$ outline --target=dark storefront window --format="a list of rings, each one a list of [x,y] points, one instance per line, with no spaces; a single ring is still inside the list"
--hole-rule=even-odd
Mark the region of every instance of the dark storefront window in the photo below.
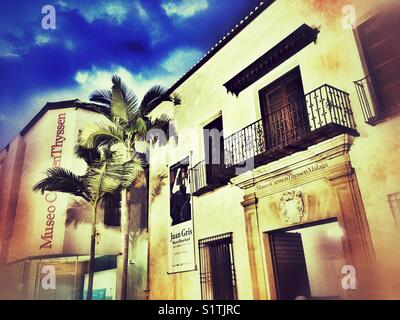
[[[200,278],[202,294],[202,299],[207,300],[237,300],[236,285],[236,279],[233,255],[232,240],[232,233],[229,233],[200,240],[199,241],[200,267]]]

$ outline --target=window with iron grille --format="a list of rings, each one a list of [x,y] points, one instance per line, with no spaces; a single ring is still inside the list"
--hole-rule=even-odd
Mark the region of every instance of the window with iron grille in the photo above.
[[[396,224],[396,225],[400,226],[400,192],[396,192],[398,193],[389,194],[388,197],[389,204],[391,209],[394,220]]]
[[[232,241],[232,233],[227,233],[221,235],[199,240],[200,268],[200,277],[202,297],[203,300],[237,300],[236,283],[236,277],[234,263]]]

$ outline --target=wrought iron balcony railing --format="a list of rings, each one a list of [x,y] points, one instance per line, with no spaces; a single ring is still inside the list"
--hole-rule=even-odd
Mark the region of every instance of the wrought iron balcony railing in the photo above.
[[[353,130],[355,132],[356,127],[351,106],[349,94],[346,92],[326,84],[305,95],[306,105],[310,120],[310,128],[312,132],[329,125],[334,124]]]
[[[204,189],[208,186],[207,181],[206,168],[205,159],[192,167],[191,171],[192,175],[192,179],[191,183],[192,187],[192,192],[195,194],[200,190]]]
[[[372,73],[362,79],[354,82],[358,97],[366,124],[375,125],[384,120],[392,116],[399,114],[400,108],[399,81],[390,77],[386,79],[382,75],[378,76],[377,74]]]
[[[225,150],[225,168],[236,165],[240,165],[249,159],[264,155],[274,158],[273,152],[278,158],[283,156],[281,151],[288,148],[283,155],[297,149],[303,149],[307,147],[308,142],[314,143],[325,136],[329,137],[343,133],[357,134],[355,129],[355,125],[350,103],[349,94],[343,91],[328,85],[324,85],[316,89],[305,95],[304,99],[298,100],[275,111],[270,113],[265,119],[261,119],[241,130],[226,138],[224,142]],[[307,142],[303,140],[307,138]]]
[[[264,125],[262,120],[260,119],[241,130],[224,139],[225,155],[225,167],[228,168],[236,164],[243,163],[250,158],[254,158],[259,155],[265,153],[267,149],[266,146]]]
[[[250,160],[252,164],[256,167],[286,156],[300,150],[304,150],[311,145],[343,133],[358,135],[351,108],[349,94],[329,85],[324,85],[306,94],[303,98],[271,112],[263,119],[258,120],[237,132],[224,139],[224,164],[209,165],[204,161],[193,168],[194,191],[200,194],[224,184],[231,178],[236,175],[236,168],[241,167]]]
[[[206,160],[203,160],[192,167],[191,172],[192,191],[195,196],[197,196],[207,192],[212,191],[224,185],[226,185],[230,178],[233,176],[234,168],[228,169],[225,166],[223,162],[219,163],[211,164],[206,162]]]
[[[373,124],[378,117],[376,110],[376,98],[374,94],[373,85],[373,80],[371,75],[369,75],[357,81],[354,81],[354,83],[363,114],[366,123]]]

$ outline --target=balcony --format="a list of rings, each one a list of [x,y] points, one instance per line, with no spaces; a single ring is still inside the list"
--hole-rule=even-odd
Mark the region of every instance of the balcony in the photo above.
[[[206,193],[213,191],[216,189],[225,185],[229,182],[230,178],[234,176],[234,168],[226,168],[223,163],[219,164],[206,164],[205,159],[192,167],[191,171],[192,177],[192,191],[194,196],[199,196]]]
[[[373,125],[375,124],[378,118],[378,115],[375,108],[376,104],[376,100],[373,89],[372,79],[373,78],[369,75],[357,81],[354,81],[354,83],[358,97],[362,110],[364,118],[366,123]]]
[[[271,112],[263,119],[257,121],[224,139],[225,163],[208,165],[204,161],[193,168],[194,195],[199,195],[208,192],[226,184],[231,178],[238,174],[237,168],[242,171],[250,170],[300,151],[305,150],[312,145],[344,133],[357,136],[353,115],[351,108],[349,94],[329,85],[324,85],[307,94],[303,98]]]
[[[386,84],[386,87],[382,88],[382,79],[378,80],[376,76],[372,74],[354,82],[355,87],[362,110],[364,118],[366,123],[374,126],[386,118],[390,117],[400,112],[400,100],[398,92],[398,84],[394,83]]]

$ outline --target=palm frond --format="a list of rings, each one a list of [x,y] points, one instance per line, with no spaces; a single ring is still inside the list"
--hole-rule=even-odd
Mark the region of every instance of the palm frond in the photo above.
[[[89,126],[88,126],[81,131],[79,142],[82,147],[86,148],[95,148],[105,144],[111,145],[114,143],[125,143],[124,129],[115,122],[109,121],[110,122]]]
[[[143,166],[146,166],[148,163],[148,158],[149,154],[148,156],[147,149],[145,153],[137,152],[135,152],[135,154],[140,160]]]
[[[171,94],[168,94],[168,90],[166,88],[159,85],[156,85],[149,89],[143,98],[140,107],[140,112],[142,116],[147,116],[151,110],[153,110],[156,106],[162,102],[166,101],[167,102],[171,102],[175,105],[181,105],[181,99],[179,95],[175,93]]]
[[[111,107],[112,93],[112,91],[107,89],[101,89],[93,92],[89,97],[90,101],[98,103]]]
[[[111,119],[112,115],[111,112],[111,108],[107,106],[99,105],[93,105],[92,103],[92,106],[98,113],[103,115],[108,118]]]
[[[182,101],[180,95],[176,93],[173,93],[171,98],[171,102],[176,106],[181,104]]]
[[[153,121],[152,119],[148,125],[148,130],[155,129],[160,129],[165,131],[166,133],[168,129],[170,124],[172,121],[170,117],[166,114],[162,114],[156,118]]]
[[[51,168],[46,171],[47,177],[43,179],[33,186],[33,191],[37,192],[39,190],[42,194],[46,191],[53,191],[57,192],[68,193],[76,196],[81,197],[90,203],[91,198],[91,194],[84,182],[84,178],[75,174],[67,169],[57,167],[55,168]]]
[[[139,110],[138,105],[138,99],[134,92],[127,87],[118,75],[114,75],[112,79],[113,84],[112,88],[111,105],[111,112],[114,117],[120,118],[130,124],[134,121],[138,115]]]
[[[107,175],[108,166],[107,162],[97,162],[92,164],[88,169],[88,171],[84,178],[85,183],[91,191],[93,195],[93,200],[95,207],[101,201],[102,197],[105,193],[113,193],[119,188],[120,184],[117,178],[110,177],[110,175]]]
[[[144,169],[143,168],[144,164],[141,157],[136,153],[134,153],[129,161],[119,164],[118,163],[114,171],[119,175],[122,188],[127,188],[131,186],[134,182],[139,185],[144,185],[145,183]]]
[[[150,194],[150,202],[153,203],[158,196],[160,196],[161,193],[163,188],[166,184],[166,181],[168,177],[168,175],[164,173],[160,173],[160,172],[156,174],[151,178],[152,182],[152,190]]]
[[[157,118],[153,120],[150,120],[148,124],[147,125],[147,134],[146,136],[148,141],[152,143],[159,141],[161,145],[162,145],[166,144],[171,136],[175,135],[175,127],[171,119],[168,115],[164,114],[162,114]],[[164,134],[166,139],[160,139],[160,131]]]
[[[92,162],[97,161],[100,159],[100,154],[98,150],[98,148],[91,148],[93,149],[86,148],[79,144],[75,146],[75,153],[76,157],[85,161],[87,165],[90,165]]]
[[[113,193],[122,188],[128,188],[143,170],[143,164],[140,157],[134,154],[128,161],[122,162],[122,158],[116,156],[120,153],[109,151],[105,157],[99,162],[92,163],[88,170],[87,174],[85,176],[85,183],[94,195],[95,201],[95,205],[100,202],[105,193]]]
[[[144,116],[146,116],[155,106],[164,101],[171,101],[171,97],[167,95],[167,89],[164,87],[159,85],[155,85],[147,91],[142,100],[140,106],[140,113]]]
[[[141,137],[145,136],[147,132],[148,128],[147,125],[146,120],[141,117],[137,117],[137,118],[133,127],[132,128],[134,133],[138,134]]]

